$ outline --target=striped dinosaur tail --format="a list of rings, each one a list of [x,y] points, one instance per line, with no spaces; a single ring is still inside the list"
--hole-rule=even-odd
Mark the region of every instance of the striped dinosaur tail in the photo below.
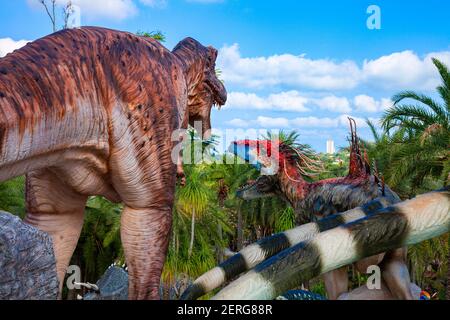
[[[450,186],[441,190],[418,196],[413,199],[379,210],[374,214],[367,217],[318,234],[312,240],[302,242],[265,261],[221,290],[213,299],[221,300],[236,299],[273,299],[284,292],[316,276],[382,252],[418,243],[443,234],[450,230]]]
[[[397,198],[385,198],[376,199],[360,207],[341,213],[329,216],[316,222],[304,224],[293,229],[264,238],[244,248],[238,253],[214,268],[204,274],[194,281],[192,285],[185,290],[181,297],[182,300],[194,300],[219,287],[230,281],[240,274],[253,268],[260,263],[276,254],[301,242],[312,239],[321,232],[332,229],[342,224],[357,220],[371,214],[396,202]]]

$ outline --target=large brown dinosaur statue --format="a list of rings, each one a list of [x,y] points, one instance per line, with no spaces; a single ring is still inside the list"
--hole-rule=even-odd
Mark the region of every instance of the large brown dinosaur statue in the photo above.
[[[94,27],[85,27],[77,29],[64,30],[38,40],[0,59],[0,182],[26,173],[26,222],[52,235],[57,264],[57,271],[61,288],[67,267],[77,243],[83,223],[84,209],[87,198],[92,195],[100,195],[114,202],[123,202],[124,208],[121,219],[121,236],[130,275],[129,299],[157,298],[161,272],[164,262],[170,233],[173,201],[176,181],[177,160],[170,156],[175,143],[171,138],[174,131],[198,120],[203,121],[204,135],[210,128],[210,111],[214,104],[223,105],[226,100],[226,90],[215,74],[217,51],[190,38],[183,40],[170,52],[157,41],[129,33]]]
[[[322,231],[327,230],[393,203],[401,201],[397,195],[381,182],[376,175],[372,175],[367,159],[361,152],[354,122],[351,118],[351,146],[349,172],[346,177],[329,179],[312,182],[305,180],[321,169],[312,152],[304,146],[300,145],[296,148],[280,142],[267,140],[261,141],[246,140],[234,142],[230,148],[231,152],[254,164],[263,171],[270,171],[238,191],[238,196],[246,200],[275,195],[287,200],[295,210],[298,224],[314,221],[318,224],[301,227],[287,236],[284,232],[262,240],[249,248],[245,248],[238,254],[202,276],[184,293],[183,298],[194,299],[219,286],[246,270],[250,269],[267,258],[299,242],[307,239]],[[409,275],[405,262],[406,250],[401,248],[389,253],[386,257],[382,254],[359,261],[355,264],[359,272],[366,273],[368,266],[382,263],[384,279],[393,296],[400,299],[412,299]],[[348,281],[347,266],[324,274],[324,281],[329,299],[336,299],[348,291]],[[335,215],[364,205],[380,196],[384,202],[376,201],[365,207],[365,212],[358,210],[347,214]],[[305,231],[310,233],[306,238]],[[315,232],[310,232],[311,227]]]

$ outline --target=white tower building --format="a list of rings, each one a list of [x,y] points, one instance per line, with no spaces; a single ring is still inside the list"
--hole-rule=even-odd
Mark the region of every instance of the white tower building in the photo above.
[[[333,140],[327,140],[327,145],[326,149],[327,154],[333,154],[335,153],[335,149],[334,142]]]

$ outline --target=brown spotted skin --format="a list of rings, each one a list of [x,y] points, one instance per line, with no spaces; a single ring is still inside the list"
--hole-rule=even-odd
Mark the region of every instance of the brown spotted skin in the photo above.
[[[0,182],[26,173],[27,221],[52,235],[57,262],[58,275],[61,284],[82,227],[85,203],[88,196],[101,195],[112,201],[124,203],[121,228],[121,235],[130,274],[129,299],[158,299],[158,288],[167,248],[170,231],[177,167],[171,153],[175,143],[171,138],[173,131],[185,127],[193,118],[207,121],[209,127],[209,114],[213,103],[225,104],[227,92],[214,73],[217,50],[203,46],[193,39],[186,38],[171,52],[154,40],[123,32],[94,27],[84,27],[79,29],[64,30],[38,40],[0,59]]]

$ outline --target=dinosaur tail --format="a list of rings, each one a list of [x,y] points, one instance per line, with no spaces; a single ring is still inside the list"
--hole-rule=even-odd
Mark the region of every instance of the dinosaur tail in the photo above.
[[[313,240],[302,242],[265,261],[221,290],[213,299],[221,300],[226,299],[272,299],[292,288],[314,277],[324,273],[352,263],[366,257],[397,248],[414,244],[444,234],[450,230],[450,186],[436,192],[431,192],[378,211],[374,214],[367,217],[318,234]]]
[[[363,206],[341,213],[329,216],[316,222],[304,224],[293,229],[264,238],[244,248],[238,253],[214,268],[204,274],[194,281],[184,292],[181,297],[182,300],[194,300],[230,281],[240,274],[251,269],[260,263],[280,252],[299,243],[313,238],[321,232],[332,229],[338,226],[364,217],[395,202],[395,199],[385,198],[380,198],[369,202]]]

